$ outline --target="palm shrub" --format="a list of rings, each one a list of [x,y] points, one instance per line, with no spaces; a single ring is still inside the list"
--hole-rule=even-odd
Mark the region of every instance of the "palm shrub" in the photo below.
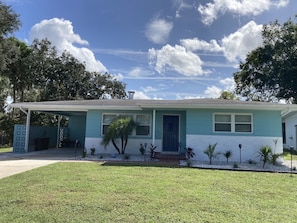
[[[265,164],[271,160],[271,153],[272,151],[270,147],[266,145],[267,146],[262,146],[259,151],[258,153],[261,161],[263,162],[263,169],[265,166]]]
[[[227,164],[229,159],[232,155],[232,151],[230,150],[226,150],[228,151],[224,151],[226,152],[222,154],[226,157],[227,162]]]
[[[209,164],[211,165],[212,164],[212,160],[220,154],[221,153],[215,152],[215,150],[217,143],[213,144],[214,145],[209,144],[208,146],[204,151],[204,153],[208,156],[209,160]]]
[[[113,120],[107,129],[102,140],[101,144],[105,147],[111,142],[119,154],[125,154],[125,150],[128,142],[128,138],[129,136],[132,132],[136,125],[136,122],[131,119],[131,117],[127,116],[119,116],[117,119]],[[120,146],[117,145],[117,140],[120,139]]]

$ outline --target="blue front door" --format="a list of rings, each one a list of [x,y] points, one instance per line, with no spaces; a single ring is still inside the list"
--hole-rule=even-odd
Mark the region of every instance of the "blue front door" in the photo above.
[[[164,115],[163,118],[163,152],[178,152],[179,150],[179,146],[178,148],[179,142],[179,116],[175,115]]]

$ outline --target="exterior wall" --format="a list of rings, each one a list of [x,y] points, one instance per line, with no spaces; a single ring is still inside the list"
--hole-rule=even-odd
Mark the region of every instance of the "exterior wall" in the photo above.
[[[242,162],[251,159],[255,160],[258,159],[257,154],[261,146],[268,145],[277,153],[282,153],[283,150],[282,139],[281,113],[277,111],[247,111],[225,110],[193,110],[195,109],[187,111],[187,147],[193,148],[196,154],[195,159],[207,161],[208,157],[203,152],[209,144],[213,144],[217,143],[216,150],[218,152],[224,152],[227,150],[232,150],[233,154],[230,161],[240,162],[239,149],[239,144],[242,144],[241,157]],[[253,115],[253,133],[218,133],[213,131],[213,114],[218,112],[227,113],[249,113]],[[224,161],[225,159],[222,154],[220,160]],[[274,140],[278,140],[275,147]]]
[[[286,143],[284,145],[285,148],[290,148],[288,147],[293,146],[296,151],[297,147],[296,143],[297,139],[297,133],[296,129],[297,121],[297,114],[295,114],[291,116],[287,118],[286,118],[284,122],[285,122],[286,140],[285,139]]]
[[[282,153],[283,149],[282,141],[282,137],[272,137],[250,136],[242,136],[238,137],[217,135],[218,136],[210,135],[187,135],[187,146],[193,148],[196,156],[192,159],[202,161],[208,161],[208,156],[204,154],[203,150],[204,151],[210,143],[212,145],[217,143],[215,151],[224,153],[225,151],[230,150],[232,151],[232,155],[229,160],[229,162],[240,162],[240,150],[238,145],[242,143],[241,156],[241,162],[245,162],[251,159],[257,162],[259,161],[258,152],[261,146],[267,145],[270,146],[275,153]],[[225,155],[221,155],[214,161],[226,161]],[[273,140],[277,140],[276,148]]]
[[[208,160],[208,158],[203,152],[209,144],[218,143],[216,150],[222,152],[229,150],[233,150],[233,155],[230,160],[239,161],[239,149],[238,145],[242,143],[242,162],[249,159],[258,160],[257,154],[261,146],[268,145],[278,153],[282,153],[282,137],[281,114],[279,111],[264,111],[242,110],[229,110],[219,109],[215,110],[205,109],[188,109],[187,111],[177,110],[160,110],[156,111],[155,141],[155,145],[158,146],[156,151],[162,152],[163,122],[163,115],[179,115],[180,119],[180,141],[182,145],[182,149],[186,147],[192,147],[197,154],[195,159],[200,160]],[[253,115],[253,133],[218,133],[213,130],[213,113],[249,113]],[[97,153],[117,153],[111,144],[105,148],[101,145],[102,137],[101,129],[102,119],[102,114],[107,113],[118,113],[122,114],[126,112],[112,111],[101,111],[93,110],[87,112],[86,125],[86,130],[85,147],[90,154],[90,148],[94,147]],[[140,143],[148,143],[148,150],[153,137],[152,136],[133,136],[129,137],[126,153],[133,154],[139,154],[139,147]],[[148,113],[152,115],[153,111],[127,111],[126,114],[135,114]],[[277,144],[275,148],[274,142],[277,138]],[[222,155],[220,160],[225,160]]]
[[[87,112],[86,124],[86,128],[85,147],[88,153],[90,153],[90,148],[96,148],[96,154],[109,153],[117,153],[117,152],[111,143],[105,148],[101,144],[103,136],[102,135],[102,115],[105,114],[150,114],[152,118],[152,111],[124,111],[122,112],[110,110],[105,111],[91,110]],[[145,144],[143,143],[148,143],[148,150],[152,140],[152,127],[150,136],[129,136],[128,142],[125,153],[130,154],[140,154],[139,147],[140,149],[140,143]],[[158,138],[155,142],[156,145],[160,145]],[[157,151],[158,151],[162,148],[158,146]]]

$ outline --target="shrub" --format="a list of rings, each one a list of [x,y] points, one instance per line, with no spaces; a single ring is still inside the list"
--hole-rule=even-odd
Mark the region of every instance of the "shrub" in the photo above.
[[[265,166],[265,164],[271,160],[271,149],[270,147],[266,145],[267,146],[262,146],[259,151],[258,153],[261,161],[263,162],[263,169]]]
[[[93,147],[89,150],[91,151],[91,155],[95,155],[95,153],[96,149]]]
[[[228,151],[224,151],[226,152],[222,154],[226,157],[227,162],[227,164],[229,159],[232,155],[232,151],[230,150],[226,150]]]
[[[215,150],[217,143],[213,144],[214,145],[209,144],[208,146],[204,151],[204,153],[208,156],[209,160],[209,164],[211,165],[212,164],[212,160],[220,154],[220,153],[215,152]]]
[[[239,166],[237,162],[234,162],[233,167],[234,168],[239,168]]]

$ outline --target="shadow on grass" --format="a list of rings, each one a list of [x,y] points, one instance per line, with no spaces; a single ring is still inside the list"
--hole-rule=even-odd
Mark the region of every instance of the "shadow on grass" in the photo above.
[[[176,168],[185,168],[182,166],[180,166],[178,161],[172,161],[168,160],[164,161],[157,161],[151,160],[153,161],[105,161],[100,165],[105,166],[121,166],[125,167],[125,166],[129,167],[133,166],[142,167],[157,167]]]

